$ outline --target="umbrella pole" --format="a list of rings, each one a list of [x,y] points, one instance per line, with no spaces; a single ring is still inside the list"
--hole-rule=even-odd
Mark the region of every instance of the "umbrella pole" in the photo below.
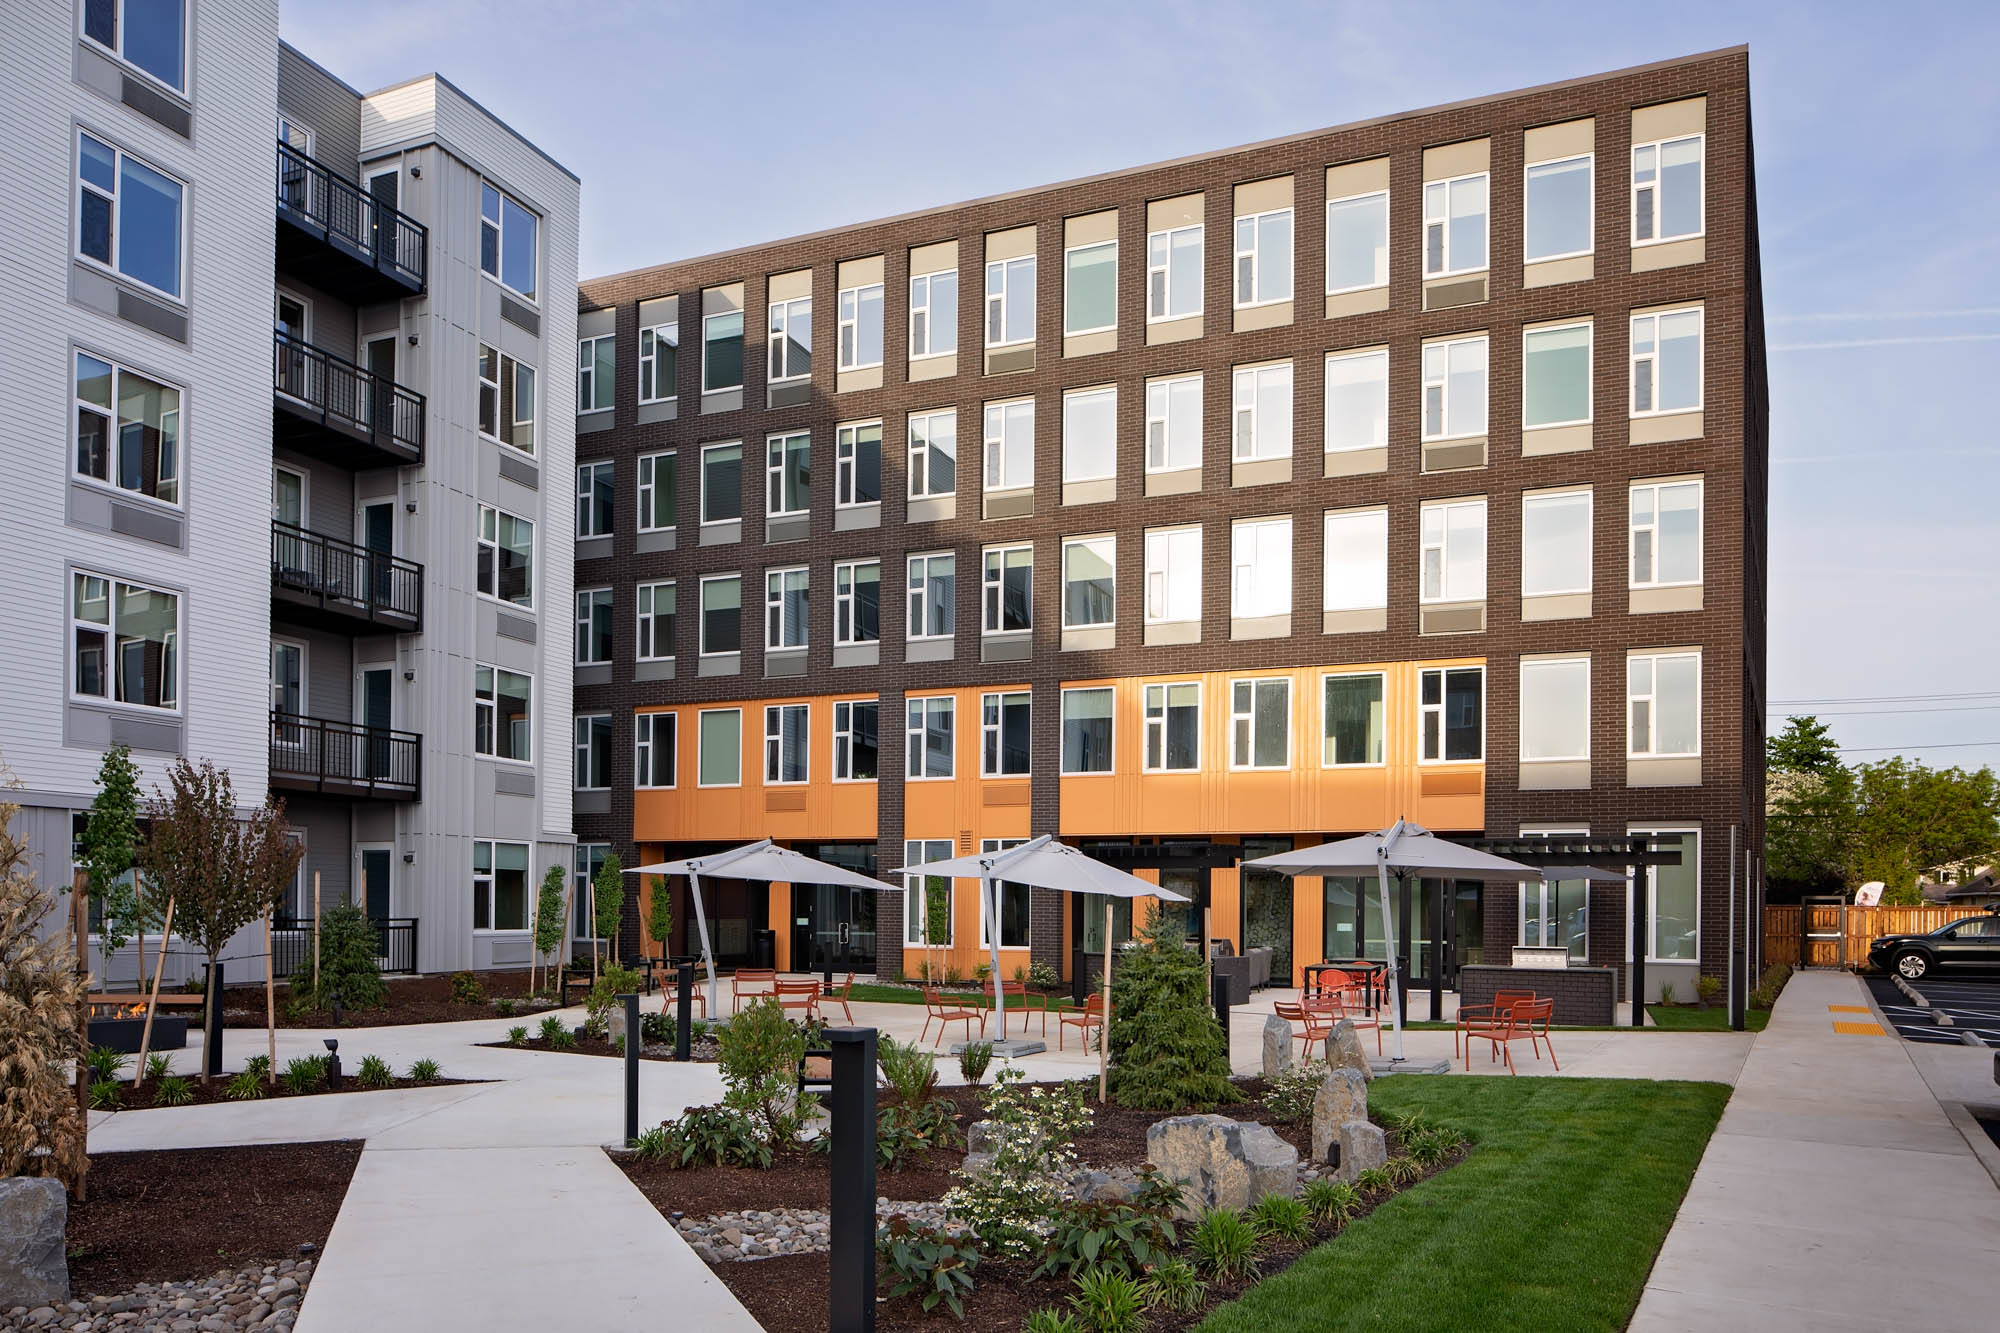
[[[992,990],[1000,1040],[1006,1040],[1006,1018],[1001,980],[1001,968],[998,941],[997,886],[989,876],[981,876],[981,909],[986,918],[986,929],[989,939]]]
[[[1405,1059],[1400,1007],[1398,1003],[1399,988],[1395,920],[1390,897],[1386,842],[1377,849],[1378,865],[1378,881],[1383,917],[1388,990],[1385,996],[1391,1014],[1393,1039],[1393,1062],[1400,1063]]]
[[[1099,1085],[1100,1105],[1107,1101],[1108,1071],[1108,1040],[1111,1017],[1111,995],[1112,965],[1115,943],[1113,936],[1112,896],[1108,893],[1104,895],[1105,910],[1104,936],[1105,948],[1103,976],[1104,998],[1099,1036],[1100,1046],[1100,1072]]]
[[[690,869],[689,874],[691,893],[696,915],[702,955],[708,979],[709,989],[707,1011],[711,1022],[719,1015],[719,990],[706,922],[698,873]]]

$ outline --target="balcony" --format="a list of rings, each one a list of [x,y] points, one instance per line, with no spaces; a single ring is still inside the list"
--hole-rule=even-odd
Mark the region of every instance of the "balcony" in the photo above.
[[[271,546],[273,619],[348,633],[388,632],[411,633],[422,628],[423,572],[421,564],[308,531],[291,524],[273,521]]]
[[[278,219],[277,260],[280,270],[358,305],[424,295],[427,289],[427,228],[314,159],[281,142],[277,147],[276,209]]]
[[[270,714],[269,785],[274,789],[360,799],[408,801],[420,800],[421,736],[417,734],[274,711]]]
[[[279,443],[344,468],[357,469],[420,464],[424,461],[426,398],[346,360],[277,332],[274,336],[274,439]]]

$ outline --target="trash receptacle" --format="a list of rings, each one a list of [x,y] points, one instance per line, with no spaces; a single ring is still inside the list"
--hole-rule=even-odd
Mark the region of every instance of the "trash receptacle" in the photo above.
[[[770,969],[775,967],[776,949],[776,930],[766,928],[753,931],[753,955],[756,967]]]

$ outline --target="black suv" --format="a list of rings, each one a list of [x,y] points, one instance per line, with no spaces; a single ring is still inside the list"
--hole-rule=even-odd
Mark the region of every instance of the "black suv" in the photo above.
[[[1891,970],[1914,982],[1937,970],[2000,971],[2000,912],[1990,916],[1961,919],[1924,934],[1883,936],[1870,943],[1869,963],[1885,972]]]

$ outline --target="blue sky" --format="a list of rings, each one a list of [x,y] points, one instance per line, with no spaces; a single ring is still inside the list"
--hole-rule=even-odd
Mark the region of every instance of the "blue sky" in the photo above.
[[[283,35],[355,85],[368,89],[436,68],[583,177],[582,273],[595,275],[928,206],[1743,42],[1749,43],[1772,394],[1770,698],[1826,717],[1857,761],[1902,751],[1938,765],[2000,763],[2000,430],[1957,405],[1991,397],[2000,359],[2000,86],[1990,70],[2000,33],[2000,4],[1678,3],[1667,8],[1545,3],[1220,5],[1169,0],[1009,4],[675,3],[665,0],[284,0]]]

